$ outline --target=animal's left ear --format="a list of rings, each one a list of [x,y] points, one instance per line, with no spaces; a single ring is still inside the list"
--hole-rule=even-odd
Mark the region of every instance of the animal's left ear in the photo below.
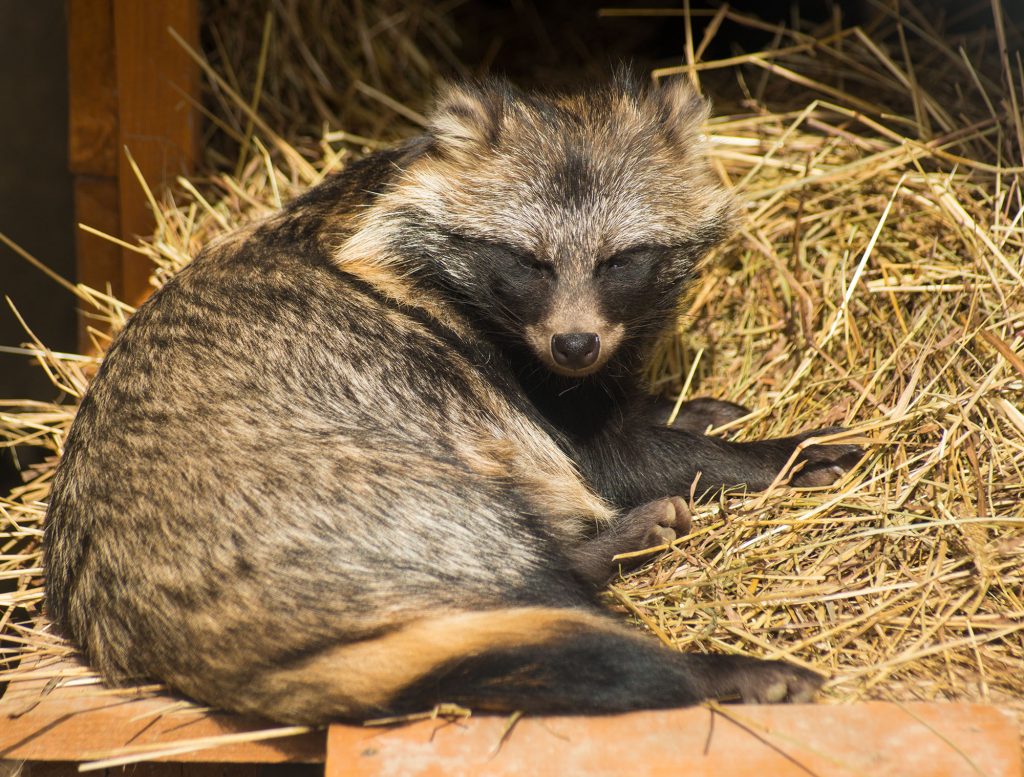
[[[661,109],[661,114],[667,128],[681,137],[692,136],[700,132],[702,126],[710,114],[710,103],[691,84],[686,76],[678,76],[670,79],[663,79],[653,91]]]
[[[429,128],[441,147],[447,150],[470,152],[494,143],[499,132],[504,103],[500,89],[462,84],[449,84],[442,89],[429,120]]]

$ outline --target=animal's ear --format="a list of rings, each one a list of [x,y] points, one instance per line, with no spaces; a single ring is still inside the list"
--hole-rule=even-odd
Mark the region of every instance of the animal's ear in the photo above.
[[[663,119],[667,128],[681,137],[691,137],[700,131],[703,124],[710,115],[710,103],[691,84],[688,78],[681,76],[663,80],[654,90],[654,94],[660,106]]]
[[[498,136],[504,105],[501,90],[463,84],[447,84],[441,91],[429,119],[429,128],[441,147],[453,151],[469,151],[494,143]]]

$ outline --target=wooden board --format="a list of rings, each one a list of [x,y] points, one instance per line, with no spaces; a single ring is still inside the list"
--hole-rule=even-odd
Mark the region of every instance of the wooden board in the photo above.
[[[474,717],[461,722],[427,721],[395,729],[371,730],[333,725],[329,732],[325,777],[461,775],[510,776],[613,775],[683,777],[847,777],[858,775],[905,777],[1021,777],[1021,764],[1017,722],[1013,714],[985,705],[870,702],[852,705],[729,706],[720,713],[700,708],[600,717],[551,717],[519,719],[509,731],[510,718]]]
[[[43,702],[23,715],[9,716],[0,706],[0,760],[63,761],[78,762],[106,758],[124,748],[182,744],[189,746],[195,740],[274,728],[275,724],[252,717],[171,709],[172,700],[161,698],[136,699],[120,696],[95,697],[61,698]],[[298,736],[193,749],[151,759],[192,762],[276,763],[283,762],[318,763],[324,761],[325,735],[320,731]]]
[[[194,740],[282,728],[278,725],[256,717],[210,712],[168,695],[139,695],[133,692],[108,689],[94,683],[80,685],[87,673],[79,663],[68,659],[50,663],[45,659],[25,664],[0,701],[0,760],[57,761],[78,762],[105,758],[125,747],[149,749],[158,746],[191,745]],[[150,760],[219,763],[321,763],[325,757],[325,734],[323,730],[295,736],[193,749]]]
[[[68,165],[73,177],[74,214],[75,224],[85,224],[114,236],[121,235],[119,192],[117,179],[119,138],[112,0],[70,0],[67,4],[68,24],[68,80],[69,96]],[[111,242],[75,228],[76,281],[102,291],[110,289],[114,296],[122,298],[122,249]],[[88,317],[94,311],[79,309],[78,340],[80,352],[87,353],[93,349],[85,328],[97,323]]]
[[[118,106],[115,62],[112,0],[71,0],[67,3],[68,23],[68,68],[69,114],[68,161],[72,174],[116,178],[118,165]]]
[[[122,279],[122,248],[108,240],[80,229],[75,229],[76,266],[76,281],[120,299],[124,294]],[[74,196],[74,213],[76,224],[84,224],[116,237],[120,232],[119,207],[119,192],[116,178],[90,175],[75,175],[73,184]],[[94,318],[96,312],[84,303],[79,303],[79,352],[89,354],[93,349],[86,327],[103,328]]]
[[[133,244],[138,236],[148,236],[154,231],[155,219],[143,189],[132,169],[126,151],[131,153],[151,190],[159,197],[164,187],[194,168],[199,137],[199,118],[193,104],[200,99],[198,67],[167,30],[173,29],[194,48],[198,48],[199,15],[198,0],[176,0],[165,2],[139,2],[135,0],[68,0],[69,168],[74,177],[75,220]],[[148,280],[152,268],[147,258],[91,235],[78,233],[76,243],[76,280],[103,291],[109,287],[118,298],[135,305],[151,292]],[[81,317],[79,343],[87,349],[89,342],[83,331],[90,319]]]
[[[1021,777],[1019,726],[1015,714],[989,705],[872,702],[850,705],[728,706],[716,711],[703,707],[596,717],[562,716],[512,718],[482,715],[457,721],[431,720],[391,727],[331,726],[329,731],[151,756],[151,760],[197,763],[320,763],[326,758],[326,777],[366,775],[684,775],[688,777],[848,777],[852,775],[938,777],[982,774],[988,777]],[[36,665],[0,699],[0,759],[75,763],[107,757],[124,747],[188,744],[198,739],[276,728],[274,724],[256,718],[204,711],[169,696],[140,697],[94,685],[73,685],[86,674],[80,664],[66,661]]]
[[[143,190],[123,150],[127,148],[138,165],[148,185],[157,193],[179,175],[187,174],[194,167],[198,141],[198,116],[190,100],[198,100],[198,67],[167,30],[173,29],[194,48],[198,48],[199,13],[197,0],[175,0],[171,2],[140,2],[136,0],[113,0],[119,125],[118,176],[120,192],[120,224],[122,236],[129,242],[153,232],[155,221]],[[122,282],[126,301],[135,305],[151,292],[148,281],[153,268],[147,258],[125,249],[122,256]]]

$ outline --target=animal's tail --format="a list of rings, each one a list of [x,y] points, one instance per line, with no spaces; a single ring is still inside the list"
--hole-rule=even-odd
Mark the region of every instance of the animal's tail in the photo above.
[[[329,648],[299,663],[253,678],[234,700],[212,700],[286,721],[317,723],[340,718],[365,718],[428,709],[440,702],[451,702],[481,710],[545,713],[604,713],[683,706],[708,698],[769,702],[808,700],[822,681],[818,674],[783,663],[736,656],[685,654],[667,650],[601,616],[584,611],[549,608],[522,608],[424,618],[374,639]]]

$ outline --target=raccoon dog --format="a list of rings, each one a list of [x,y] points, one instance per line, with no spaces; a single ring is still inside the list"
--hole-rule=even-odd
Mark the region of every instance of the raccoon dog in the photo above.
[[[448,87],[439,98],[427,134],[348,166],[270,218],[213,243],[136,312],[112,346],[79,409],[54,481],[45,531],[48,612],[109,681],[154,680],[212,706],[305,723],[372,717],[453,702],[481,709],[597,713],[687,705],[709,697],[772,702],[810,699],[820,677],[786,663],[667,651],[601,613],[594,593],[618,568],[612,557],[674,538],[689,528],[685,497],[738,485],[766,488],[807,435],[739,444],[699,434],[706,424],[743,411],[709,399],[684,408],[682,428],[667,428],[636,377],[656,338],[675,321],[679,298],[707,251],[729,233],[734,205],[707,164],[701,128],[707,105],[682,82],[658,90],[623,78],[584,94],[550,96],[522,93],[500,82]],[[808,446],[797,478],[804,484],[828,484],[857,457],[856,447]]]

